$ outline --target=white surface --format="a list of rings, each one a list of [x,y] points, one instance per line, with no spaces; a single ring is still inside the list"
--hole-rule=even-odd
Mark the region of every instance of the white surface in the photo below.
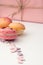
[[[25,65],[43,65],[43,24],[39,24],[33,23],[21,22],[25,25],[26,29],[24,33],[24,35],[18,37],[16,41],[13,43],[17,44],[15,45],[21,48],[23,53],[24,53],[24,56],[26,60],[24,63],[24,64],[21,65]],[[0,42],[0,65],[19,65],[21,64],[18,64],[17,59],[17,54],[16,53],[12,53],[10,52],[8,44],[7,44]]]

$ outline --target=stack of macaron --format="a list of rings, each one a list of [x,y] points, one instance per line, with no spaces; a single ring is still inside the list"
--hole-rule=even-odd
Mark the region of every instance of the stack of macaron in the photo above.
[[[0,20],[0,39],[9,40],[13,40],[17,38],[17,36],[22,34],[25,29],[25,27],[22,23],[16,22],[12,22],[12,20],[10,18],[6,17],[1,17]]]

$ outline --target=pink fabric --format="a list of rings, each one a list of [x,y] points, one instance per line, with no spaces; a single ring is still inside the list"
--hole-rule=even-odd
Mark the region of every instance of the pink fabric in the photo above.
[[[27,0],[22,0],[21,1],[23,1],[23,3],[25,6],[24,10],[23,8],[22,19],[22,20],[26,21],[30,22],[28,21],[33,22],[38,22],[43,23],[43,0],[29,0],[31,1]],[[6,17],[10,15],[14,12],[16,12],[20,9],[16,8],[12,8],[8,7],[0,6],[0,17]],[[0,0],[0,4],[7,4],[17,6],[19,7],[20,4],[20,0],[6,0]],[[20,12],[18,13],[15,15],[14,15],[13,19],[20,20],[21,20],[21,13],[22,11],[18,11]],[[35,8],[37,9],[33,8],[26,8],[29,7],[38,7],[40,8]]]

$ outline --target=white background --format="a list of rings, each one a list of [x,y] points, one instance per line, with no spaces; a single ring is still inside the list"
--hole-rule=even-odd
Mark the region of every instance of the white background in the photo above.
[[[23,53],[26,60],[24,63],[24,64],[21,65],[25,65],[43,65],[43,24],[34,23],[22,22],[25,26],[26,27],[25,31],[23,35],[18,37],[16,41],[14,41],[14,45],[15,43],[17,47],[20,47]],[[6,42],[1,42],[0,40],[0,65],[19,65],[21,64],[18,64],[17,59],[17,54],[15,53],[11,53],[9,47],[8,43],[7,45]]]

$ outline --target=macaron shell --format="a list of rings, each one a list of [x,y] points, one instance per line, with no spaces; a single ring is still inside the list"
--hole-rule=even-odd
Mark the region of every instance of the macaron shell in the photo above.
[[[21,23],[10,23],[9,26],[10,29],[11,27],[14,31],[14,28],[17,32],[17,35],[22,35],[25,29],[25,26]]]
[[[18,31],[26,29],[25,28],[25,26],[23,24],[19,23],[11,23],[10,22],[9,27]]]
[[[22,31],[17,31],[17,35],[22,35],[24,31],[25,30],[20,30]]]
[[[6,17],[1,17],[0,20],[0,28],[6,27],[12,22],[10,18]]]

